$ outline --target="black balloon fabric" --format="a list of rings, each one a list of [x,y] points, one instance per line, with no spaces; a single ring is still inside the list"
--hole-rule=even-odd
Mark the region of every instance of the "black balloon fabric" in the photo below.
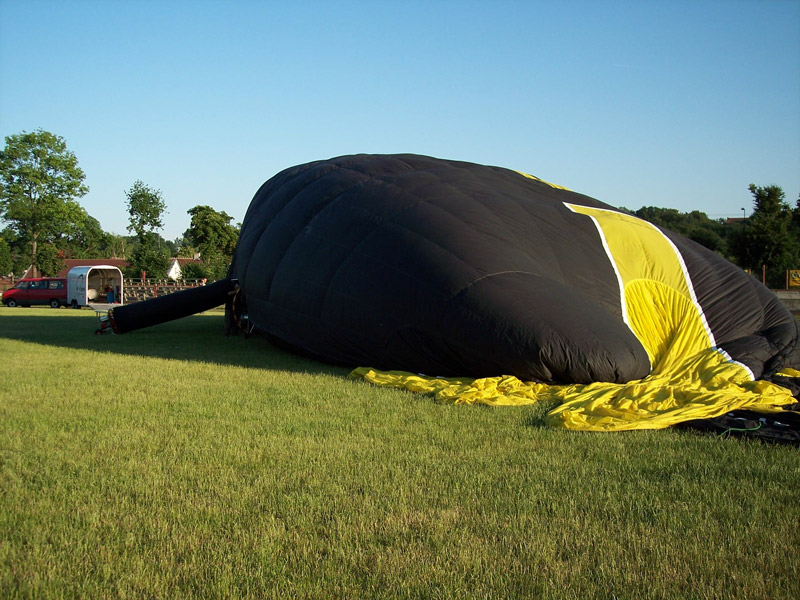
[[[366,365],[435,375],[482,377],[509,373],[525,380],[553,383],[626,382],[646,376],[652,368],[652,354],[633,331],[625,308],[623,276],[614,264],[596,217],[578,213],[617,210],[599,201],[508,169],[413,155],[353,155],[301,165],[279,173],[258,190],[245,216],[230,275],[238,281],[251,324],[286,346],[322,360],[350,366]],[[797,321],[762,284],[705,248],[669,232],[663,234],[679,253],[712,341],[759,377],[800,363]]]

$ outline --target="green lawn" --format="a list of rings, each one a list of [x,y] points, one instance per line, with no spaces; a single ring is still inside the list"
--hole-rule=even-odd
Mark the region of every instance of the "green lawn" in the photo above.
[[[97,322],[91,310],[1,308],[0,313],[0,598],[592,598],[799,598],[800,590],[800,453],[797,448],[674,430],[617,434],[584,434],[545,428],[542,419],[549,406],[498,408],[441,405],[427,397],[347,379],[347,371],[281,352],[260,338],[223,337],[220,311],[120,336],[93,334]]]

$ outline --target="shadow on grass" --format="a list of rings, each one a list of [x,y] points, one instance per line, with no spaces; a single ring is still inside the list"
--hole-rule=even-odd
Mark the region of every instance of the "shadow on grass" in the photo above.
[[[75,312],[68,310],[8,308],[2,307],[0,311],[0,342],[4,339],[20,341],[58,348],[106,352],[114,354],[211,363],[252,368],[347,376],[349,368],[330,365],[277,348],[262,335],[256,334],[246,338],[243,334],[227,337],[223,335],[224,319],[222,313],[211,312],[120,335],[107,334],[95,335],[100,323],[93,313],[86,311]]]

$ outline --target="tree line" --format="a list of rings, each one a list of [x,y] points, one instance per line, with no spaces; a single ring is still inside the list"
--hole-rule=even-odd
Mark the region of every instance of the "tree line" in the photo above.
[[[166,207],[161,191],[137,179],[125,193],[125,205],[128,215],[128,236],[103,231],[100,223],[81,206],[78,200],[90,191],[84,182],[85,176],[74,153],[70,151],[62,137],[40,129],[5,137],[5,146],[0,153],[0,241],[0,275],[20,274],[33,265],[35,273],[50,277],[64,268],[64,259],[119,258],[129,261],[126,277],[139,277],[142,272],[153,278],[165,278],[172,257],[191,258],[199,256],[201,261],[188,263],[183,269],[183,277],[214,279],[225,277],[238,237],[240,224],[232,224],[233,217],[209,206],[196,206],[187,211],[191,222],[183,235],[173,240],[166,240],[160,234]]]
[[[225,276],[238,238],[240,224],[232,224],[232,216],[204,204],[187,210],[191,224],[183,235],[174,240],[165,240],[159,233],[166,207],[161,191],[137,179],[125,193],[125,206],[129,216],[128,237],[103,231],[98,221],[86,212],[77,201],[89,191],[84,183],[85,175],[63,138],[41,129],[5,137],[5,148],[0,153],[0,225],[0,274],[20,273],[32,265],[44,275],[52,275],[62,269],[65,258],[121,258],[130,261],[126,276],[138,278],[143,270],[150,277],[164,277],[169,267],[169,257],[200,257],[200,262],[189,263],[182,271],[185,278],[219,279]],[[765,267],[767,285],[776,288],[784,287],[787,269],[800,269],[800,196],[792,208],[787,202],[783,190],[777,185],[757,186],[752,184],[748,187],[753,199],[751,216],[739,219],[711,219],[702,211],[680,212],[675,209],[652,207],[622,210],[689,238],[760,277]]]

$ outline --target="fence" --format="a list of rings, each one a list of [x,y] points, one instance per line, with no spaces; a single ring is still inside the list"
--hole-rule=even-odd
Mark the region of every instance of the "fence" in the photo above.
[[[785,272],[785,288],[779,284],[774,277],[776,273],[772,272],[770,282],[775,285],[768,286],[774,291],[777,291],[783,288],[787,291],[795,290],[796,291],[800,291],[800,269],[787,269]],[[743,270],[751,275],[758,278],[765,285],[767,285],[767,269],[768,265],[763,264],[760,273],[748,268]]]
[[[169,279],[148,279],[126,278],[124,281],[124,303],[129,304],[201,286],[207,284],[206,280],[201,279],[183,280],[176,281]]]

